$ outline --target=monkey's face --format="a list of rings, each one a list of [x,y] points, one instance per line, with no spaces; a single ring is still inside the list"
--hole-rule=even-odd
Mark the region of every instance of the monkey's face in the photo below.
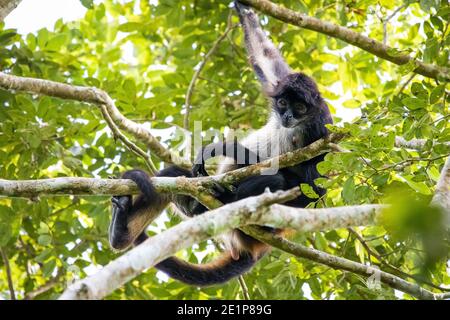
[[[307,105],[301,100],[290,95],[284,94],[285,95],[275,97],[273,103],[274,109],[278,116],[283,127],[290,128],[296,127],[306,121],[309,117],[310,112]]]
[[[273,93],[270,95],[272,99],[273,109],[278,116],[283,127],[291,128],[305,124],[314,120],[321,112],[320,104],[322,100],[315,84],[313,80],[305,75],[300,73],[291,73],[279,82]]]

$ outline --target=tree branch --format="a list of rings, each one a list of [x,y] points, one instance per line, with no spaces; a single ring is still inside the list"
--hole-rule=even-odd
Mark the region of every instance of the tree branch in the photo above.
[[[101,299],[118,287],[159,262],[181,250],[199,242],[215,236],[228,230],[242,226],[255,224],[283,228],[292,228],[301,232],[320,231],[333,228],[373,225],[377,220],[383,206],[377,205],[369,205],[319,209],[298,209],[275,204],[287,201],[298,196],[299,192],[297,188],[287,191],[280,191],[273,193],[267,192],[259,196],[247,198],[240,201],[234,202],[183,222],[151,238],[110,263],[95,274],[75,283],[67,288],[59,299]]]
[[[436,185],[435,193],[432,199],[431,204],[442,207],[447,212],[448,216],[448,226],[450,226],[450,155],[446,161],[442,169],[440,177]]]
[[[365,249],[369,256],[369,260],[371,264],[371,256],[378,260],[380,264],[394,271],[398,275],[400,275],[405,278],[409,278],[415,280],[415,281],[431,287],[443,291],[449,291],[450,289],[447,289],[434,284],[434,283],[425,280],[403,271],[395,266],[391,264],[382,257],[375,248],[371,248],[368,244],[366,240],[353,228],[348,228],[349,232],[355,236]]]
[[[154,176],[157,170],[150,156],[144,151],[128,139],[120,130],[113,121],[105,105],[101,104],[99,107],[104,118],[107,124],[112,132],[114,137],[120,139],[128,149],[138,156],[144,159],[145,163],[146,163],[149,170]]]
[[[213,203],[210,196],[208,199],[208,189],[215,183],[219,183],[225,186],[228,186],[252,175],[259,175],[269,168],[275,166],[282,168],[294,165],[308,160],[333,149],[331,145],[343,139],[344,135],[332,133],[324,139],[320,139],[305,147],[264,161],[253,165],[218,175],[197,178],[173,177],[151,177],[152,181],[158,192],[187,194],[202,199],[208,207],[216,207],[221,204]],[[122,179],[111,179],[77,178],[66,177],[60,178],[33,180],[6,180],[0,179],[0,196],[17,197],[26,197],[30,198],[39,196],[50,195],[118,195],[137,194],[139,191],[135,183],[130,180]]]
[[[61,267],[57,272],[56,276],[51,279],[41,286],[29,292],[25,295],[24,300],[32,300],[38,296],[50,290],[57,285],[58,285],[61,278],[63,274]]]
[[[243,299],[246,300],[251,300],[245,280],[243,277],[244,276],[239,276],[238,279],[240,285],[242,290]]]
[[[0,0],[0,21],[2,21],[19,5],[22,0]]]
[[[105,106],[111,118],[119,128],[129,133],[139,140],[146,144],[149,149],[163,161],[176,164],[188,168],[192,167],[190,161],[183,159],[173,152],[164,147],[151,133],[139,124],[124,117],[117,108],[111,97],[105,92],[96,88],[71,85],[47,80],[31,78],[10,75],[0,72],[0,87],[7,90],[11,90],[22,91],[65,99],[70,99]]]
[[[335,269],[344,270],[364,276],[368,277],[373,276],[392,288],[409,294],[419,299],[431,300],[447,298],[447,293],[441,294],[436,294],[423,288],[418,285],[408,282],[396,276],[373,267],[364,265],[347,259],[335,256],[315,249],[306,247],[289,241],[279,236],[268,233],[254,227],[243,227],[240,229],[257,239],[281,250],[292,254],[296,256],[323,264]]]
[[[383,59],[387,60],[398,65],[403,65],[412,61],[416,64],[415,72],[424,76],[436,79],[441,79],[445,81],[450,81],[450,70],[444,67],[423,63],[406,54],[399,54],[396,49],[387,46],[382,43],[347,28],[300,13],[282,7],[267,0],[240,0],[244,3],[251,6],[256,9],[277,19],[300,27],[318,32],[341,40],[350,44],[358,47]]]

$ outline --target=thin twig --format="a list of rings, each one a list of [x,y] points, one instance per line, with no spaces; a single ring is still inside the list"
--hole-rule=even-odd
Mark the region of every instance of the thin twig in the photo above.
[[[392,288],[409,294],[419,299],[435,300],[436,299],[445,299],[448,294],[436,294],[423,288],[416,284],[410,283],[396,276],[372,267],[367,266],[347,259],[331,255],[331,254],[297,244],[287,240],[279,236],[268,232],[264,232],[261,228],[247,226],[247,227],[240,228],[246,233],[257,239],[281,250],[292,254],[298,257],[305,258],[331,267],[335,269],[348,271],[357,274],[368,277],[375,275],[382,282]]]
[[[31,300],[35,298],[39,295],[44,293],[50,290],[58,284],[61,277],[62,277],[63,273],[61,267],[57,272],[56,276],[48,281],[44,284],[36,289],[27,293],[24,298],[24,300]]]
[[[0,247],[0,253],[2,257],[4,263],[6,275],[7,277],[8,287],[10,292],[10,296],[11,300],[16,300],[15,292],[13,283],[12,278],[10,265],[9,260],[5,251],[3,247]]]
[[[127,148],[135,154],[141,157],[145,162],[150,172],[154,175],[157,171],[156,167],[152,161],[150,156],[144,151],[128,139],[120,130],[114,122],[111,117],[105,105],[101,104],[100,103],[99,107],[104,118],[107,124],[111,130],[113,134],[113,136],[117,138],[122,141]]]
[[[405,272],[386,261],[377,251],[369,246],[366,241],[357,231],[352,228],[347,228],[358,240],[363,246],[367,252],[369,256],[369,261],[371,256],[372,256],[379,260],[381,264],[385,266],[394,271],[403,277],[412,279],[420,283],[422,283],[436,289],[443,291],[450,291],[450,289],[444,288],[431,282],[421,279]]]
[[[413,79],[417,74],[416,73],[412,73],[410,77],[407,80],[402,86],[399,91],[398,91],[396,95],[398,95],[402,93],[406,87]]]
[[[226,28],[224,32],[214,43],[210,50],[208,51],[199,65],[192,78],[188,87],[186,95],[185,104],[184,127],[187,131],[189,128],[189,118],[191,106],[191,100],[194,90],[196,82],[201,72],[205,66],[209,59],[215,52],[219,46],[221,42],[225,39],[227,35],[235,26],[231,25],[231,19],[232,15],[231,10],[228,17],[227,24]]]
[[[246,284],[245,279],[244,280],[243,276],[239,276],[238,279],[238,281],[241,287],[244,300],[251,300],[250,297],[248,290],[248,288]]]

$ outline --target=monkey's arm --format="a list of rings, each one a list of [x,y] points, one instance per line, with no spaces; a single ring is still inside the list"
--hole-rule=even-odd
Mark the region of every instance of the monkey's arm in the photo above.
[[[291,72],[291,70],[277,49],[262,29],[259,23],[257,14],[250,8],[235,0],[234,4],[244,30],[246,46],[250,62],[252,65],[258,78],[262,84],[266,93],[270,94],[273,89],[281,79]]]
[[[228,157],[234,159],[235,163],[236,163],[238,168],[243,167],[260,162],[258,154],[249,149],[237,141],[235,138],[233,142],[225,142],[211,143],[206,146],[197,154],[192,171],[194,176],[209,176],[205,168],[205,162],[209,159],[219,156],[223,156]]]

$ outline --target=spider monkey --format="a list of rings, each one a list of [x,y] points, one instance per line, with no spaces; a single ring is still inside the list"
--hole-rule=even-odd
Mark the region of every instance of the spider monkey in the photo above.
[[[250,62],[271,104],[272,111],[269,119],[265,126],[249,135],[240,142],[236,141],[209,145],[199,154],[192,170],[188,170],[175,166],[169,167],[157,173],[157,176],[175,177],[179,176],[194,177],[207,174],[204,165],[204,161],[214,156],[234,154],[231,161],[225,161],[220,165],[219,174],[250,164],[251,157],[256,162],[303,147],[327,135],[326,124],[332,123],[331,114],[314,81],[303,73],[293,72],[261,28],[256,13],[246,6],[235,0],[235,7],[243,27],[245,42]],[[157,193],[147,174],[140,170],[133,170],[123,173],[122,178],[134,180],[141,192],[138,196],[113,196],[112,201],[112,219],[109,230],[111,247],[122,251],[132,244],[137,245],[146,239],[145,227],[156,218],[170,201],[174,202],[184,215],[190,217],[204,213],[207,209],[195,199],[185,195],[170,195]],[[271,248],[238,230],[233,230],[226,237],[227,250],[215,261],[205,264],[191,264],[172,256],[154,266],[175,279],[191,285],[205,286],[223,283],[248,271]],[[276,174],[250,177],[236,184],[233,192],[217,186],[214,190],[216,198],[225,204],[263,193],[267,187],[272,191],[289,189],[303,183],[310,184],[320,196],[326,192],[314,184],[314,180],[320,176],[315,166],[325,157],[321,155],[294,166],[280,169]],[[304,207],[314,200],[301,195],[285,205],[297,207]],[[262,150],[278,146],[275,154],[266,155]],[[263,227],[277,234],[282,230]],[[243,161],[237,162],[239,154],[244,156]]]

